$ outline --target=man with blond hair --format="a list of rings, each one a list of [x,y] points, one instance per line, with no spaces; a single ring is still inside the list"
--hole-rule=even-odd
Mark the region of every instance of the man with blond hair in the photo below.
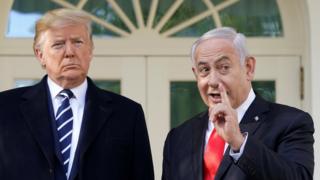
[[[154,180],[152,161],[148,136],[143,110],[139,104],[125,97],[97,88],[87,75],[92,57],[93,45],[91,30],[91,19],[82,11],[66,9],[57,9],[46,13],[36,24],[36,31],[33,48],[34,52],[42,67],[47,73],[39,83],[33,86],[10,90],[0,93],[0,180],[65,180],[69,179],[94,180],[104,179],[117,180]]]

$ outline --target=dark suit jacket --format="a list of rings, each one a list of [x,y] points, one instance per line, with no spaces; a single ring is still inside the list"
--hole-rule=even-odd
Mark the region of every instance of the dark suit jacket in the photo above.
[[[312,118],[306,113],[300,110],[286,106],[267,102],[257,96],[245,114],[240,124],[240,128],[242,132],[248,132],[248,137],[243,154],[236,164],[229,154],[229,147],[226,151],[215,178],[217,180],[311,180],[313,177],[314,161],[313,146],[314,140],[313,136],[314,130]],[[208,112],[204,112],[188,121],[177,128],[171,130],[166,139],[164,151],[163,169],[162,180],[203,180],[203,154],[205,134],[208,124]],[[259,119],[255,120],[256,115]]]
[[[116,94],[98,89],[88,78],[88,87],[82,125],[75,162],[71,175],[71,179],[88,180],[130,180],[134,179],[139,180],[150,180],[154,179],[152,161],[148,136],[143,111],[140,105],[126,98]],[[41,82],[34,86],[15,89],[0,93],[0,180],[53,180],[57,177],[56,170],[59,165],[54,139],[54,133],[52,129],[52,119],[49,110],[46,78],[43,78]]]

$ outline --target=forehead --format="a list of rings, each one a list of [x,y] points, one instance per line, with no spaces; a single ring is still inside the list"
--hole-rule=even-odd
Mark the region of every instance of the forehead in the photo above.
[[[196,61],[211,60],[216,61],[224,57],[226,57],[230,58],[237,55],[236,49],[234,47],[233,43],[230,41],[225,39],[215,38],[210,38],[212,39],[208,39],[201,42],[196,49],[195,53],[195,57]]]
[[[56,39],[57,38],[89,38],[89,34],[86,26],[84,25],[78,24],[80,25],[72,25],[57,27],[53,27],[49,29],[45,32],[45,36]]]

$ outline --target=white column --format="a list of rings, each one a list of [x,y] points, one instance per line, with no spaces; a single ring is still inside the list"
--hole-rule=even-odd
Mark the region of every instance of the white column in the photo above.
[[[1,7],[0,8],[0,26],[1,24],[0,29],[0,43],[3,38],[4,40],[4,35],[6,31],[7,26],[6,22],[7,23],[8,14],[9,14],[13,1],[14,0],[0,0]]]
[[[313,117],[315,128],[315,147],[314,145],[315,151],[315,162],[314,179],[320,179],[320,166],[319,164],[320,160],[320,156],[319,152],[320,148],[320,131],[319,133],[320,127],[320,79],[319,81],[320,73],[319,71],[320,67],[320,25],[319,23],[320,13],[319,9],[320,5],[320,0],[308,0],[309,17],[310,17],[309,21],[310,25],[310,51],[311,73],[311,104],[312,110],[311,112]]]

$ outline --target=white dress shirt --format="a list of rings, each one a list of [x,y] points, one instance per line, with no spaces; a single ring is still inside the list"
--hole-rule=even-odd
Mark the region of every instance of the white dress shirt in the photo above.
[[[251,89],[247,98],[236,110],[237,111],[238,123],[240,123],[245,113],[251,104],[254,100],[256,96],[252,88]],[[236,153],[231,150],[233,149],[230,149],[230,156],[233,157],[234,161],[236,161],[239,159],[243,152],[243,150],[245,146],[248,135],[246,133],[245,140],[241,146],[240,149],[240,151]],[[212,121],[208,120],[208,127],[206,131],[205,144],[205,148],[207,144],[210,136],[214,128],[214,125]],[[226,150],[229,144],[226,143],[225,146],[224,150]]]
[[[70,104],[73,114],[73,128],[70,153],[70,158],[68,170],[67,177],[69,177],[71,171],[74,158],[78,143],[81,127],[84,109],[85,103],[85,99],[87,88],[87,79],[85,79],[85,81],[80,85],[74,88],[70,89],[74,95],[74,97],[70,99]],[[58,108],[61,104],[62,100],[62,97],[58,95],[63,88],[58,85],[48,77],[47,81],[49,88],[50,93],[53,106],[54,114],[56,115]]]

